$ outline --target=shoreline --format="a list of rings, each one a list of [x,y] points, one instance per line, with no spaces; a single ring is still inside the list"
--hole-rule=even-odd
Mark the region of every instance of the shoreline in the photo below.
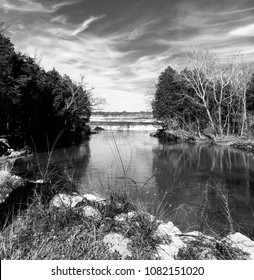
[[[200,231],[182,232],[170,221],[166,222],[139,207],[137,203],[130,201],[129,197],[123,192],[114,191],[105,196],[101,197],[96,194],[81,194],[71,191],[67,193],[62,191],[62,182],[55,194],[50,191],[50,196],[43,202],[47,194],[43,193],[45,189],[50,190],[56,187],[50,180],[29,181],[10,175],[2,184],[11,185],[10,190],[14,191],[21,187],[25,190],[26,183],[29,188],[28,192],[30,204],[21,211],[17,211],[16,216],[12,218],[8,226],[0,230],[0,239],[7,249],[0,252],[1,258],[10,259],[67,259],[71,258],[78,259],[161,259],[174,260],[193,259],[200,260],[207,259],[211,260],[220,259],[254,259],[254,242],[245,235],[239,232],[228,231],[226,236],[221,237],[209,236]],[[0,209],[9,209],[13,207],[7,205],[7,201],[14,201],[11,192],[0,202]],[[205,140],[201,142],[217,145],[229,146],[237,142],[226,139],[220,139],[219,144]],[[84,252],[77,256],[76,251],[85,247]],[[69,247],[67,240],[71,240],[73,246]],[[47,244],[46,248],[40,249],[43,243]],[[91,242],[85,246],[84,242]],[[187,134],[188,140],[192,140]],[[21,247],[16,248],[17,244]],[[20,203],[16,200],[16,204]],[[16,255],[18,251],[20,255]]]
[[[150,133],[151,138],[152,137],[156,137],[160,139],[164,139],[169,143],[178,143],[201,144],[206,144],[215,145],[223,147],[226,146],[230,147],[250,153],[254,153],[254,141],[245,137],[227,136],[218,137],[216,138],[211,135],[207,135],[208,137],[204,136],[204,135],[200,138],[186,131],[180,130],[175,131],[171,130],[167,130],[159,129],[155,132]]]
[[[27,209],[17,213],[17,217],[12,217],[11,223],[0,231],[0,240],[4,245],[0,251],[1,259],[99,259],[103,260],[114,259],[120,260],[125,259],[134,260],[138,259],[169,260],[215,260],[219,259],[238,260],[254,260],[254,241],[239,232],[230,232],[225,236],[220,238],[204,234],[200,231],[182,232],[171,221],[165,222],[147,212],[136,204],[130,201],[124,192],[112,192],[103,197],[88,193],[81,195],[77,193],[65,193],[61,192],[53,196],[47,203],[41,204],[41,198],[37,196]]]

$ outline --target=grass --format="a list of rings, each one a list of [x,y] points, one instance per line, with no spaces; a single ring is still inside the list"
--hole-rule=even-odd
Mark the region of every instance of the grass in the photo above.
[[[207,239],[205,236],[201,235],[199,236],[194,236],[192,241],[188,242],[188,246],[180,249],[176,259],[183,260],[199,260],[208,259],[227,260],[231,260],[248,259],[248,254],[239,249],[232,247],[229,242],[223,241],[221,242],[217,239],[211,238]]]
[[[121,259],[120,255],[116,253],[111,253],[102,241],[103,237],[110,232],[117,232],[123,234],[124,236],[132,239],[133,245],[132,249],[133,253],[133,259],[150,259],[155,249],[155,244],[152,239],[152,234],[156,228],[155,224],[151,222],[142,215],[130,220],[126,223],[118,223],[113,219],[117,212],[115,210],[113,216],[111,208],[106,210],[101,221],[97,221],[86,218],[82,213],[82,207],[71,209],[53,209],[42,203],[40,196],[37,196],[27,210],[19,213],[14,219],[12,224],[5,228],[0,235],[0,259],[73,259],[77,260],[82,259]],[[125,211],[128,212],[134,208],[126,208]],[[132,204],[125,202],[125,207]]]
[[[5,227],[0,232],[0,259],[20,259],[25,260],[38,259],[48,259],[97,260],[122,259],[122,256],[116,252],[110,252],[108,248],[103,242],[103,238],[109,233],[118,233],[131,240],[131,247],[132,257],[127,258],[136,260],[143,259],[147,260],[155,258],[156,248],[160,241],[155,239],[153,235],[159,224],[158,220],[152,218],[139,205],[134,203],[125,193],[114,192],[109,193],[107,198],[110,203],[102,209],[98,208],[102,214],[102,220],[94,220],[84,216],[82,210],[84,205],[80,204],[75,208],[57,209],[49,207],[49,203],[45,201],[43,193],[34,193],[32,201],[25,210],[19,212],[12,219],[12,223]],[[220,241],[219,238],[208,238],[203,235],[195,236],[188,242],[186,247],[181,248],[176,258],[179,259],[204,259],[204,256],[208,257],[212,256],[218,259],[247,259],[249,256],[240,250],[233,248],[225,241]],[[139,214],[123,222],[118,221],[114,218],[119,214],[133,212],[134,211]],[[230,217],[226,210],[226,217]]]
[[[37,259],[71,259],[75,260],[84,259],[88,260],[99,259],[122,259],[121,255],[116,252],[112,253],[103,242],[103,238],[109,233],[119,233],[132,241],[131,251],[133,256],[128,259],[154,259],[158,242],[152,237],[158,226],[158,221],[152,219],[146,212],[149,207],[158,220],[162,218],[164,209],[163,198],[154,210],[141,199],[140,187],[130,178],[122,160],[115,138],[113,139],[122,169],[124,182],[120,185],[108,186],[106,197],[109,203],[103,210],[99,209],[102,214],[102,220],[97,221],[84,217],[81,206],[71,209],[56,209],[49,207],[49,202],[53,195],[62,192],[72,193],[77,192],[75,184],[51,166],[52,152],[48,152],[48,161],[43,169],[38,163],[40,173],[45,184],[37,185],[27,201],[21,201],[26,206],[21,212],[21,206],[15,213],[9,210],[10,217],[0,232],[0,259],[20,259],[24,260]],[[190,241],[187,247],[180,249],[176,259],[201,259],[204,249],[218,259],[232,259],[247,258],[246,254],[231,247],[230,244],[213,239],[209,242],[200,236]],[[228,223],[228,228],[232,231],[233,223],[226,192],[217,184],[214,189],[222,199],[224,216]],[[119,214],[131,212],[132,211],[138,212],[136,216],[123,222],[116,221],[115,217]],[[204,201],[205,209],[201,209],[201,215],[205,220],[207,226],[206,212],[208,205]],[[134,198],[129,191],[130,187],[137,189]],[[172,190],[178,189],[176,185]]]

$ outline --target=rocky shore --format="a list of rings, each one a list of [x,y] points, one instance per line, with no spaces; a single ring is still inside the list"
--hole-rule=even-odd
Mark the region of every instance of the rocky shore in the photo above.
[[[104,213],[115,213],[110,217],[114,223],[114,228],[103,237],[102,242],[108,246],[110,251],[119,253],[123,259],[132,258],[133,241],[131,235],[127,238],[120,229],[118,232],[116,228],[124,228],[129,229],[135,226],[137,230],[141,230],[145,223],[152,225],[152,229],[150,233],[151,240],[154,244],[154,251],[150,253],[152,259],[165,259],[169,260],[180,259],[191,255],[197,259],[207,259],[211,260],[220,259],[224,257],[235,259],[254,259],[254,242],[239,232],[232,233],[220,240],[214,238],[197,231],[184,233],[179,230],[172,222],[164,222],[146,212],[133,210],[128,212],[124,204],[112,205],[112,201],[89,194],[82,195],[76,195],[58,194],[50,201],[50,208],[57,208],[66,211],[73,209],[81,210],[85,217],[94,221],[98,222],[106,218],[110,218]]]
[[[150,134],[150,136],[155,137],[166,140],[167,142],[172,143],[180,143],[203,144],[209,144],[221,146],[229,146],[233,148],[242,150],[247,152],[254,153],[254,141],[245,137],[226,136],[218,137],[213,136],[215,135],[209,134],[210,133],[200,135],[200,137],[197,136],[192,133],[188,132],[184,130],[170,130],[158,129],[157,131]]]
[[[216,238],[197,231],[189,232],[181,232],[171,221],[165,222],[144,211],[129,201],[127,197],[117,192],[111,192],[109,196],[104,198],[94,194],[58,193],[51,198],[48,203],[41,205],[41,200],[27,209],[13,218],[12,223],[0,231],[0,240],[2,244],[19,244],[19,250],[24,252],[20,259],[30,259],[31,257],[26,251],[28,246],[32,246],[36,252],[43,242],[52,244],[52,253],[43,252],[45,259],[57,258],[64,259],[85,244],[80,243],[91,237],[91,227],[93,231],[93,235],[97,245],[104,250],[103,256],[98,250],[97,255],[93,253],[92,259],[153,259],[164,260],[187,259],[210,260],[223,259],[254,260],[254,242],[239,232],[230,233],[223,238]],[[8,180],[12,180],[18,189],[22,184],[22,179],[12,175]],[[79,248],[70,247],[63,245],[70,239],[74,244],[77,237]],[[6,203],[11,194],[7,194],[0,203],[0,209]],[[1,258],[9,258],[8,253],[1,248],[0,253]],[[40,181],[31,182],[35,186],[43,187],[44,182]],[[79,255],[87,260],[87,250]],[[58,251],[58,246],[62,246],[61,255],[53,250]],[[40,253],[35,259],[42,259]],[[1,184],[1,190],[3,190],[4,180]]]
[[[11,147],[6,137],[0,137],[0,160],[3,160],[20,157],[23,156],[29,156],[33,154],[31,150],[28,146],[24,146],[22,149],[16,150]]]

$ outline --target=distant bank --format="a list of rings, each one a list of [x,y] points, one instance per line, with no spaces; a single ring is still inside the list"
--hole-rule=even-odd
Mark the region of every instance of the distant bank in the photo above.
[[[96,112],[91,115],[90,121],[90,125],[92,129],[97,128],[95,127],[100,127],[106,130],[145,130],[152,131],[158,129],[158,123],[153,117],[152,112]]]

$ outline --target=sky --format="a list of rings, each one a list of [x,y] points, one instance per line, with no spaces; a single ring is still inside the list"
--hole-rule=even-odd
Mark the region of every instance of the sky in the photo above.
[[[85,76],[86,88],[93,88],[94,97],[106,98],[106,104],[100,108],[105,111],[130,111],[151,110],[148,100],[160,73],[168,66],[177,67],[179,54],[183,48],[195,45],[206,48],[225,55],[235,50],[239,50],[250,59],[254,59],[254,0],[88,0],[0,0],[0,21],[4,21],[10,28],[8,35],[15,45],[17,51],[21,51],[31,56],[40,59],[40,65],[49,71],[54,67],[62,74],[66,74],[79,83],[81,75]]]

